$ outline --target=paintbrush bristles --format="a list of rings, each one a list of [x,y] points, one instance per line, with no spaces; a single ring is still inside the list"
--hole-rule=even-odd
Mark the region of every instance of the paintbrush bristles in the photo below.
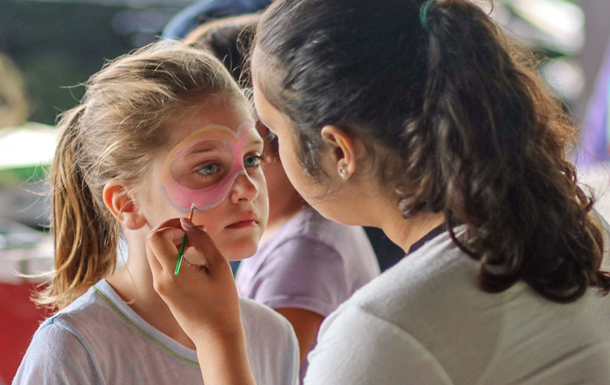
[[[194,202],[191,206],[191,208],[188,219],[192,221],[192,219],[195,207]]]

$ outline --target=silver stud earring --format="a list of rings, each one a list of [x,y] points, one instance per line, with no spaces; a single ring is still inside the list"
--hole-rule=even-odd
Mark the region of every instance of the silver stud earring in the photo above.
[[[342,167],[339,168],[339,173],[341,177],[345,179],[346,177],[345,173],[345,169]]]

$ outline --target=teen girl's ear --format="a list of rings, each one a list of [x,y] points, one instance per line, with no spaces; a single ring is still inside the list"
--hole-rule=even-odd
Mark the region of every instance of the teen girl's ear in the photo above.
[[[322,128],[320,134],[329,147],[330,145],[333,166],[340,177],[345,180],[352,176],[356,170],[356,161],[363,153],[364,148],[360,142],[355,138],[334,126],[326,126]],[[332,167],[329,172],[332,172]]]
[[[147,223],[145,218],[138,205],[133,200],[129,193],[128,186],[123,182],[115,180],[111,180],[104,185],[103,198],[105,205],[124,228],[131,230],[137,230],[141,228]]]

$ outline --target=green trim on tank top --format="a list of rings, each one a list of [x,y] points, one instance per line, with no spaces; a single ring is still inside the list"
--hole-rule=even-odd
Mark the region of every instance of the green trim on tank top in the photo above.
[[[177,354],[177,353],[172,350],[164,345],[159,341],[155,338],[146,332],[131,320],[113,304],[111,300],[104,295],[97,287],[93,286],[94,290],[115,313],[137,331],[144,337],[159,347],[167,353],[181,361],[194,366],[199,366],[199,363],[196,361],[190,360]]]

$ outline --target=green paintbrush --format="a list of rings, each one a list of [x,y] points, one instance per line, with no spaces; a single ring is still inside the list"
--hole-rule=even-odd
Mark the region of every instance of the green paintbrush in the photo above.
[[[175,271],[175,275],[178,275],[181,265],[181,264],[188,239],[186,233],[183,237],[180,249],[177,258],[177,262]],[[192,221],[193,214],[195,206],[194,203],[191,206],[191,208],[188,219]]]

